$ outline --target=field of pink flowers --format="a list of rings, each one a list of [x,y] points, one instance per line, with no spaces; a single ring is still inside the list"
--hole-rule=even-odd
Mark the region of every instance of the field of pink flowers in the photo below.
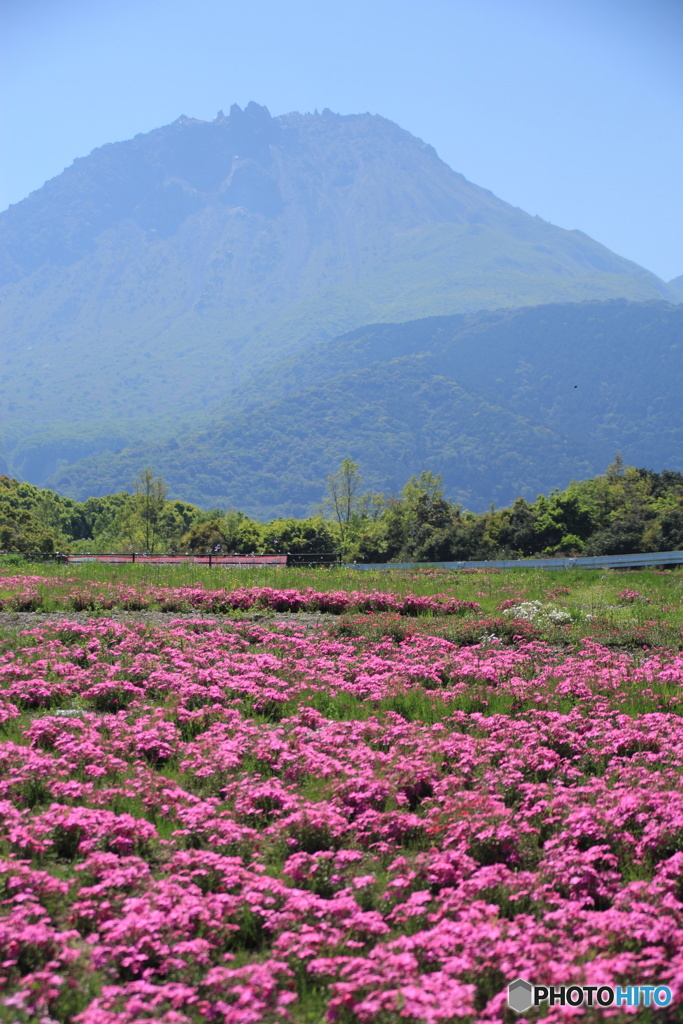
[[[339,615],[355,611],[386,612],[412,616],[429,614],[458,615],[479,610],[479,603],[442,595],[420,596],[413,594],[402,596],[380,591],[320,591],[310,587],[304,589],[276,588],[268,586],[210,590],[200,586],[190,587],[147,586],[143,589],[121,583],[91,583],[85,588],[78,579],[23,575],[0,577],[5,596],[0,596],[0,610],[23,611],[68,609],[77,611],[140,610],[156,608],[164,612],[194,610],[205,613],[223,613],[262,610],[281,612],[306,612]]]
[[[463,1021],[491,1024],[519,1019],[507,1007],[507,984],[520,975],[538,984],[665,984],[674,994],[667,1010],[555,1008],[529,1012],[523,1020],[674,1021],[683,1013],[683,654],[673,650],[614,651],[591,640],[567,647],[524,637],[507,646],[493,636],[464,646],[425,630],[341,634],[328,625],[172,618],[163,626],[107,619],[47,622],[0,641],[0,847],[3,915],[0,919],[0,1019],[10,1022],[93,1024],[315,1022],[374,1024]],[[224,608],[318,606],[323,598],[342,611],[444,616],[468,612],[436,594],[427,608],[390,594],[302,594],[232,591]],[[4,580],[4,587],[30,597],[32,583]]]

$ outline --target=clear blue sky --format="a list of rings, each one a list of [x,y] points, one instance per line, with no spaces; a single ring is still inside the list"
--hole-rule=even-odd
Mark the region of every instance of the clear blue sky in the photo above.
[[[565,228],[577,228],[668,280],[683,273],[683,0],[337,0],[115,0],[4,0],[0,20],[1,108],[0,209],[18,201],[92,148],[167,124],[182,114],[207,119],[236,102],[243,106],[251,99],[267,106],[272,114],[328,108],[343,114],[369,111],[384,115],[431,144],[450,166],[509,202]]]

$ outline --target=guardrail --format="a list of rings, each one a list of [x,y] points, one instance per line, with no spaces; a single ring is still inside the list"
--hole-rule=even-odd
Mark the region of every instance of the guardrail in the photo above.
[[[25,560],[54,561],[71,564],[85,563],[138,564],[169,564],[190,563],[212,567],[299,566],[303,567],[339,565],[344,568],[363,570],[388,570],[430,568],[461,569],[495,568],[500,569],[529,568],[552,569],[591,568],[635,568],[651,566],[673,566],[683,564],[683,551],[669,551],[621,555],[538,558],[520,559],[424,562],[356,563],[342,563],[340,555],[336,553],[269,555],[151,555],[139,553],[80,554],[44,553],[21,553]]]
[[[343,567],[361,570],[379,570],[433,568],[460,569],[493,568],[505,569],[524,568],[557,569],[586,568],[634,568],[652,566],[670,566],[683,564],[683,551],[662,552],[570,558],[564,557],[534,559],[430,562],[380,563],[375,564],[359,563],[348,564]]]

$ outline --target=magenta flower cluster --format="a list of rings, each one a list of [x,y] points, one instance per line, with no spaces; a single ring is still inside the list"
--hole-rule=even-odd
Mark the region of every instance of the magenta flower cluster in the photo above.
[[[381,591],[317,591],[312,588],[302,590],[267,587],[241,587],[233,589],[206,590],[200,587],[148,587],[143,590],[120,583],[91,583],[85,588],[77,580],[32,576],[3,577],[2,586],[6,596],[0,599],[0,609],[9,611],[36,610],[42,606],[45,593],[49,594],[50,606],[57,609],[99,611],[116,609],[141,610],[154,607],[166,611],[196,610],[207,613],[224,613],[268,609],[282,613],[300,611],[340,615],[349,612],[388,612],[408,616],[427,615],[456,615],[479,611],[479,603],[442,595],[422,596],[411,594],[403,596]]]
[[[626,604],[632,604],[636,602],[651,603],[650,598],[646,597],[637,591],[627,588],[617,593],[617,599]]]
[[[440,638],[414,635],[400,642],[333,638],[323,627],[175,620],[163,628],[101,620],[47,624],[0,648],[0,720],[6,733],[0,748],[0,873],[4,914],[0,924],[3,1020],[88,1024],[296,1021],[313,1012],[329,1023],[507,1022],[506,984],[520,975],[541,984],[667,984],[677,1013],[683,1003],[683,741],[677,705],[683,684],[683,654],[659,650],[635,659],[589,642],[567,653],[542,643],[459,647]],[[578,1017],[573,1008],[553,1007],[534,1019],[551,1023]]]

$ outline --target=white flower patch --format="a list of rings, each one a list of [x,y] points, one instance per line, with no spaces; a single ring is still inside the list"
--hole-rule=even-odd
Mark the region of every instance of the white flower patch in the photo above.
[[[556,625],[562,625],[571,621],[571,616],[567,611],[535,600],[519,604],[505,610],[504,615],[530,622],[535,622],[539,624]]]
[[[483,645],[487,645],[498,644],[502,642],[499,637],[494,634],[484,634],[479,638],[479,642]]]

